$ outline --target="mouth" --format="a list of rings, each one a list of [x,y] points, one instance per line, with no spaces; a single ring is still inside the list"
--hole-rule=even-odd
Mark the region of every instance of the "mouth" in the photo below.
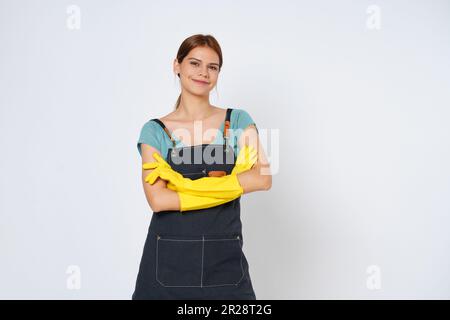
[[[192,79],[195,83],[203,85],[207,85],[210,83],[207,82],[198,80]]]

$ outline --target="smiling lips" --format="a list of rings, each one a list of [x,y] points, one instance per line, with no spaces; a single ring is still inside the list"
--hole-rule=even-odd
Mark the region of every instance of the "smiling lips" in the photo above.
[[[198,80],[192,79],[193,81],[199,84],[201,84],[206,85],[210,83],[207,82]]]

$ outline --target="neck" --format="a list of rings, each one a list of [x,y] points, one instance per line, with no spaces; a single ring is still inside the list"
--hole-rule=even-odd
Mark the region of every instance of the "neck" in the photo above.
[[[209,96],[197,96],[189,94],[190,93],[183,92],[181,96],[180,104],[175,113],[181,118],[190,121],[202,120],[207,118],[212,114],[214,110],[209,101]]]

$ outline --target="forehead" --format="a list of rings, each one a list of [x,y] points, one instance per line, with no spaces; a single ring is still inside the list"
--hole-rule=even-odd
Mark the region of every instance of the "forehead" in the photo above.
[[[215,63],[219,64],[219,57],[217,53],[212,49],[208,47],[197,47],[193,49],[192,49],[187,56],[187,58],[195,58],[207,63]]]

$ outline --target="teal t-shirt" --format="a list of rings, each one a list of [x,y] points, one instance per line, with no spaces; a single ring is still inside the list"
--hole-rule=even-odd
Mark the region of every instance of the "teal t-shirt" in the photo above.
[[[147,144],[159,150],[164,159],[166,160],[167,153],[169,148],[173,147],[173,144],[169,137],[159,124],[157,122],[149,120],[143,126],[137,143],[137,147],[140,155],[142,155],[141,150],[141,143]],[[240,149],[238,145],[239,138],[242,133],[248,126],[252,124],[256,125],[251,116],[244,109],[233,109],[231,113],[230,120],[229,144],[232,145],[236,156],[239,154]],[[212,144],[223,144],[224,142],[223,136],[224,126],[224,118],[220,127],[220,134],[217,134]],[[185,146],[174,134],[173,137],[176,143],[176,147],[183,147]],[[258,128],[256,128],[256,129],[258,133]]]

